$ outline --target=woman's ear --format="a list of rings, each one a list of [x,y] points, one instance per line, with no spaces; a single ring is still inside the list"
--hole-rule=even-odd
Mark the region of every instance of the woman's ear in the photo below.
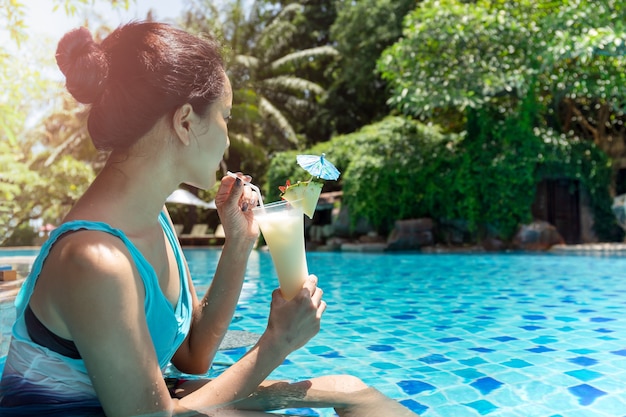
[[[180,107],[176,110],[172,119],[173,128],[176,135],[179,140],[186,146],[188,146],[190,142],[190,136],[191,120],[193,116],[193,110],[192,106],[188,102]]]

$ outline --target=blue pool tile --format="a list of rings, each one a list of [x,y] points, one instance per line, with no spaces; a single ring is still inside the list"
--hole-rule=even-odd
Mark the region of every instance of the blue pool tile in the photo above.
[[[591,322],[599,322],[597,323],[603,322],[607,322],[616,320],[613,318],[599,317],[595,317],[590,319]]]
[[[576,329],[570,326],[566,326],[556,329],[563,332],[570,332],[576,330]]]
[[[473,387],[480,391],[484,396],[503,385],[501,382],[494,379],[490,377],[484,377],[479,379],[478,379],[470,384]]]
[[[609,352],[616,355],[625,356],[626,356],[626,349],[622,349],[620,350]]]
[[[484,326],[470,326],[466,327],[463,327],[463,329],[469,333],[474,334],[481,332],[485,330]]]
[[[525,349],[528,351],[535,353],[541,353],[552,352],[556,350],[545,346],[538,346],[534,348]]]
[[[477,352],[484,353],[494,352],[494,350],[492,349],[481,347],[478,347],[474,348],[469,348],[469,350],[472,350]]]
[[[518,340],[517,338],[508,336],[501,336],[497,337],[493,337],[490,339],[502,342],[506,342],[514,340]]]
[[[429,373],[440,372],[440,370],[436,368],[428,366],[422,366],[415,369],[418,372],[425,373]]]
[[[440,354],[433,354],[417,359],[420,361],[429,364],[433,364],[447,362],[451,360],[449,359],[444,356]]]
[[[441,338],[436,340],[443,343],[449,343],[457,341],[459,341],[464,340],[458,337],[449,337],[445,338]]]
[[[474,402],[466,404],[467,406],[472,408],[477,411],[480,415],[486,415],[498,409],[498,407],[486,400],[479,400]]]
[[[511,360],[501,363],[504,365],[513,368],[522,368],[532,366],[534,365],[521,359],[511,359]]]
[[[594,330],[595,332],[604,333],[612,333],[615,331],[613,330],[612,330],[604,328],[599,328]]]
[[[432,391],[436,390],[436,387],[428,383],[422,381],[416,380],[403,380],[396,383],[405,393],[409,395],[413,395],[418,394],[425,391]]]
[[[570,392],[579,398],[579,404],[586,406],[592,404],[597,398],[606,394],[607,393],[587,384],[583,384],[567,388]]]
[[[340,353],[336,351],[331,351],[333,352],[329,352],[320,354],[318,355],[327,358],[344,358],[346,357],[340,354]]]
[[[540,345],[559,342],[558,341],[558,339],[554,337],[550,336],[541,336],[530,340],[534,343]]]
[[[463,378],[470,380],[474,380],[484,376],[486,375],[472,368],[465,368],[467,369],[462,369],[453,371],[453,373]]]
[[[544,327],[533,325],[529,325],[525,326],[521,326],[519,327],[525,330],[532,331],[543,329]]]
[[[312,347],[308,347],[309,352],[313,354],[320,355],[326,353],[334,351],[331,347],[327,346],[310,346]]]
[[[378,330],[371,327],[363,326],[359,327],[356,327],[354,330],[359,333],[365,333],[369,334],[370,333],[374,333],[378,332]]]
[[[581,366],[591,366],[596,364],[599,362],[595,359],[584,356],[578,356],[580,357],[572,358],[568,359],[569,362],[574,363]]]
[[[522,318],[524,318],[526,320],[530,320],[534,321],[539,320],[546,320],[547,318],[546,316],[540,315],[523,315]]]
[[[582,349],[572,349],[567,351],[581,355],[584,355],[593,353],[597,353],[597,351],[592,349],[584,348],[580,348]]]
[[[395,319],[402,320],[412,320],[416,319],[416,316],[414,315],[406,314],[403,314],[399,315],[392,315],[391,317]]]
[[[487,363],[487,361],[479,357],[476,357],[468,359],[460,360],[459,361],[459,362],[467,366],[473,366],[480,365],[486,363]]]
[[[414,412],[418,414],[423,414],[429,407],[418,402],[412,399],[406,399],[408,400],[404,400],[400,401],[400,403]]]
[[[564,322],[568,322],[579,321],[579,319],[578,318],[562,316],[558,316],[554,318],[556,319],[555,320]]]
[[[394,345],[400,344],[405,341],[403,339],[395,337],[391,337],[393,338],[383,338],[378,340],[379,344]]]
[[[395,350],[395,347],[388,345],[372,345],[367,347],[368,350],[379,352],[384,352],[391,351]]]
[[[564,373],[585,382],[604,376],[601,373],[586,369],[582,369],[578,370],[568,371]]]
[[[400,368],[400,366],[396,364],[387,362],[374,362],[369,365],[371,366],[380,369],[396,369]]]
[[[225,350],[223,353],[229,356],[240,356],[246,353],[247,349],[246,347],[239,347],[241,348],[236,348]]]

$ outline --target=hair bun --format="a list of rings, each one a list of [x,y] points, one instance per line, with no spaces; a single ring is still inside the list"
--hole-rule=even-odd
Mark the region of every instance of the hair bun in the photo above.
[[[82,27],[65,34],[59,42],[56,53],[57,64],[66,78],[66,88],[78,102],[87,104],[95,102],[103,91],[109,70],[107,57],[104,51],[95,43],[91,34],[86,28]]]

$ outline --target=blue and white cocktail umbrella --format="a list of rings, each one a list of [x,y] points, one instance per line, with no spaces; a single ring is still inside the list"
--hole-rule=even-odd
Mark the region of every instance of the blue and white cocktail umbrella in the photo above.
[[[297,163],[314,177],[320,178],[326,180],[337,180],[341,172],[329,161],[325,157],[325,153],[320,156],[314,155],[296,155]]]

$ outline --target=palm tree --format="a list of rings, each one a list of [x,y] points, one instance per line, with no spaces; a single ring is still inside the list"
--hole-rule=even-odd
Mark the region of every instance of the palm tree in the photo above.
[[[274,151],[300,147],[306,143],[306,139],[297,133],[295,127],[299,119],[308,117],[316,110],[318,101],[325,93],[324,87],[299,75],[298,69],[314,61],[337,56],[337,51],[330,46],[321,46],[299,49],[300,45],[293,45],[291,41],[297,33],[296,20],[303,10],[303,5],[295,3],[286,6],[258,33],[248,49],[235,54],[231,63],[233,75],[237,76],[234,80],[236,87],[247,92],[256,108],[262,127],[264,145],[269,149]]]
[[[195,9],[188,13],[186,27],[200,32],[208,31],[228,46],[228,71],[233,85],[235,106],[233,110],[234,119],[230,128],[232,139],[262,146],[270,152],[301,147],[307,143],[305,136],[298,133],[298,126],[317,109],[317,104],[326,91],[317,83],[305,78],[301,69],[315,62],[338,56],[337,50],[329,46],[303,47],[295,43],[298,28],[297,19],[301,18],[304,7],[301,3],[288,4],[276,13],[264,1],[256,0],[247,14],[240,0],[230,3],[220,22],[219,11],[205,1],[195,2]],[[213,24],[213,28],[207,28],[206,24]],[[199,24],[197,18],[202,18],[203,22]]]

